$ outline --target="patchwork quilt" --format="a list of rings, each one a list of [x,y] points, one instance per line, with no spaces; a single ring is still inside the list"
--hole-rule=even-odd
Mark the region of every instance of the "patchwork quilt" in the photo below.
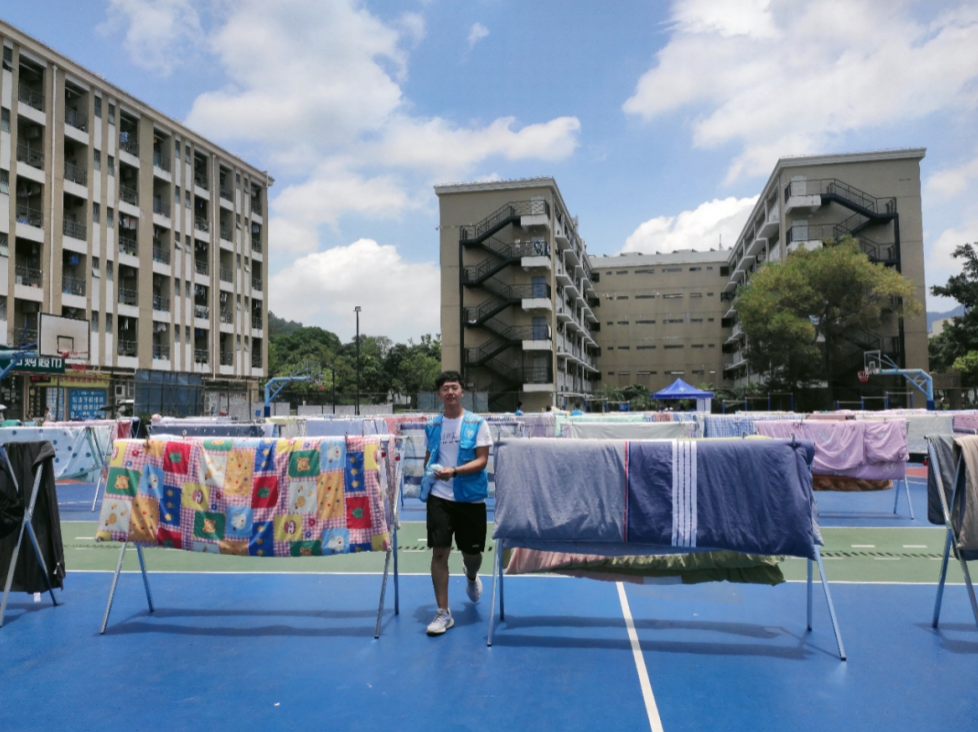
[[[201,552],[251,556],[314,556],[366,551],[387,551],[389,543],[387,510],[391,507],[390,440],[381,436],[358,437],[307,437],[290,439],[214,438],[123,440],[115,441],[96,540],[128,541]]]

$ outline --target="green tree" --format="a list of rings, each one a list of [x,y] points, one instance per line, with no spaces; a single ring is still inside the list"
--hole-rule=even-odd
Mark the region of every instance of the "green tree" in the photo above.
[[[957,367],[953,365],[956,360],[978,350],[978,248],[978,244],[964,244],[957,247],[952,254],[953,259],[963,259],[962,271],[950,277],[944,286],[932,286],[931,293],[936,296],[952,298],[964,306],[964,315],[952,318],[950,323],[945,324],[943,331],[930,341],[930,365],[932,370],[943,371]]]
[[[978,386],[978,351],[971,351],[963,356],[957,358],[953,363],[951,368],[961,372],[962,386],[967,387],[971,387]]]
[[[844,237],[837,242],[828,239],[821,248],[811,251],[800,249],[790,254],[784,263],[768,263],[738,290],[737,313],[747,338],[746,357],[752,371],[766,375],[768,389],[790,391],[830,377],[833,365],[838,358],[857,349],[852,343],[857,333],[876,330],[882,324],[885,309],[892,308],[898,316],[913,316],[923,311],[913,294],[914,284],[895,270],[870,261],[852,237]]]

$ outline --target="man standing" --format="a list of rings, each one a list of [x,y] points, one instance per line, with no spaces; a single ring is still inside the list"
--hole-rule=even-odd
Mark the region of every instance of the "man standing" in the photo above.
[[[485,500],[488,495],[487,461],[492,440],[485,419],[463,409],[462,404],[463,389],[461,375],[455,371],[444,371],[436,380],[437,394],[443,405],[443,414],[427,422],[425,430],[426,446],[425,465],[440,465],[428,494],[423,487],[421,499],[427,501],[427,543],[432,550],[431,573],[437,608],[436,616],[427,627],[428,635],[440,635],[455,624],[448,605],[449,557],[453,537],[462,554],[467,583],[466,592],[472,602],[478,601],[483,589],[478,575],[486,542],[487,520]]]

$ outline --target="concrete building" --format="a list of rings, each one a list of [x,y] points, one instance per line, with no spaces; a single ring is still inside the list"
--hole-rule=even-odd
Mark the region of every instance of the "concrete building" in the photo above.
[[[596,365],[598,318],[595,312],[599,304],[584,241],[552,177],[520,180],[436,186],[440,207],[441,325],[443,368],[461,370],[469,390],[489,391],[489,409],[512,410],[520,400],[526,410],[538,410],[547,405],[572,408],[591,393],[599,375]]]
[[[714,387],[723,386],[724,366],[721,294],[729,279],[726,263],[730,252],[717,249],[708,251],[684,251],[660,254],[626,254],[618,256],[590,257],[593,271],[600,275],[596,289],[601,306],[600,354],[597,360],[602,385],[623,386],[639,384],[655,393],[680,378],[694,385],[709,384]]]
[[[824,239],[836,239],[847,234],[855,236],[871,261],[891,266],[915,283],[917,300],[926,303],[921,206],[920,163],[926,152],[923,148],[874,152],[785,158],[779,159],[729,256],[730,277],[724,289],[724,325],[730,328],[726,346],[731,357],[725,367],[726,376],[739,386],[748,380],[747,365],[743,355],[744,337],[737,322],[735,291],[759,266],[768,261],[783,261],[794,249],[821,247]],[[906,368],[928,368],[926,313],[908,320],[888,311],[879,332],[852,334],[848,354],[837,360],[834,372],[825,376],[836,387],[856,386],[855,373],[862,367],[864,351],[878,349]],[[750,374],[751,380],[762,380],[762,375]]]
[[[68,359],[83,362],[90,378],[100,374],[112,384],[109,399],[127,395],[136,369],[190,373],[226,380],[255,380],[264,376],[267,363],[267,191],[272,182],[269,176],[15,28],[0,22],[3,56],[0,91],[0,341],[11,346],[35,340],[41,312],[90,322],[88,353],[79,350]],[[20,382],[2,396],[15,416],[43,412],[42,395]]]

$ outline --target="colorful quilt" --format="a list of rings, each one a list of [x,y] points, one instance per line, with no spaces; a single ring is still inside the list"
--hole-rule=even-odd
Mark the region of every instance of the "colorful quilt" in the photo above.
[[[384,436],[277,439],[248,438],[117,440],[114,445],[96,538],[102,540],[127,541],[202,552],[250,556],[314,556],[389,549],[388,512],[390,505],[390,443]]]

